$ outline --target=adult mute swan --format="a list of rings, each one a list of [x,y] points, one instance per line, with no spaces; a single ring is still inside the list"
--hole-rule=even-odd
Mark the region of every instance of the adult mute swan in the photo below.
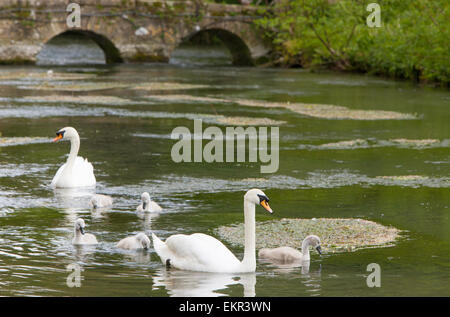
[[[75,223],[74,230],[74,237],[72,241],[73,246],[74,245],[81,245],[98,244],[98,242],[96,238],[93,234],[87,233],[86,234],[84,230],[85,226],[85,222],[82,218],[78,218]]]
[[[80,144],[80,139],[77,131],[71,127],[66,127],[56,132],[57,137],[53,139],[53,143],[59,140],[69,140],[71,144],[70,153],[66,163],[59,168],[50,185],[54,188],[92,187],[96,185],[96,179],[94,175],[92,164],[78,155]]]
[[[195,233],[190,235],[178,234],[170,236],[165,242],[161,241],[155,234],[152,234],[154,248],[164,264],[175,268],[184,270],[208,272],[223,272],[230,273],[253,272],[256,270],[255,231],[255,206],[257,203],[271,213],[273,213],[268,203],[269,199],[260,189],[250,189],[244,196],[245,245],[243,261],[239,261],[234,255],[223,243],[211,236],[200,233]]]
[[[162,209],[156,202],[152,201],[148,192],[144,192],[141,196],[142,204],[139,205],[136,210],[139,212],[157,212],[162,211]]]
[[[139,233],[134,236],[127,237],[121,240],[117,243],[116,247],[128,250],[141,249],[146,249],[150,248],[150,240],[146,234],[141,232],[142,233]]]
[[[258,254],[259,258],[267,259],[276,262],[286,264],[305,261],[310,261],[310,255],[309,248],[310,246],[315,247],[318,253],[321,254],[320,238],[315,235],[309,235],[303,240],[302,245],[302,252],[290,247],[280,247],[272,249],[264,248],[260,250]]]
[[[111,205],[112,205],[113,201],[112,197],[108,196],[109,195],[96,194],[92,196],[89,205],[90,203],[91,208],[95,208],[94,209],[107,207]]]

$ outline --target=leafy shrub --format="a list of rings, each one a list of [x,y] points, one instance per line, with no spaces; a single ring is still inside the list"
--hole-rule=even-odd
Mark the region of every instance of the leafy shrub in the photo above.
[[[270,38],[275,48],[275,62],[289,66],[316,67],[321,66],[343,70],[368,72],[376,74],[427,82],[439,82],[444,85],[449,85],[450,55],[450,21],[448,0],[417,0],[413,1],[395,0],[381,0],[375,1],[381,6],[381,27],[369,28],[366,23],[366,19],[370,12],[366,11],[367,5],[375,0],[278,0],[272,9],[260,12],[265,15],[255,23],[265,31],[266,36]]]

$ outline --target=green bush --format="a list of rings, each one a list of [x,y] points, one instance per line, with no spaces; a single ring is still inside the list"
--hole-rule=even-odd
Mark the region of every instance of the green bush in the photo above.
[[[279,0],[271,10],[263,12],[264,17],[256,21],[257,25],[263,28],[275,47],[275,59],[278,63],[290,66],[297,65],[304,67],[324,67],[353,71],[360,71],[393,77],[428,82],[438,82],[444,85],[449,85],[450,57],[449,59],[450,19],[447,0],[417,0],[411,1],[395,0]],[[377,2],[381,8],[381,27],[369,28],[366,23],[366,18],[370,13],[366,9],[370,2]]]

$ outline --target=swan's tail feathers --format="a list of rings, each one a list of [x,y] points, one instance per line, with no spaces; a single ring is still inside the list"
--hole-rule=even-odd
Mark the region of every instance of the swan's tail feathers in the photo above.
[[[156,252],[161,259],[161,260],[165,264],[168,259],[168,249],[166,244],[161,240],[153,233],[152,234],[153,245]]]

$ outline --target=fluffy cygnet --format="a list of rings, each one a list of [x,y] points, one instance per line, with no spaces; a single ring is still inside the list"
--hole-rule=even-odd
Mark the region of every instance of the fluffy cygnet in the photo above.
[[[276,262],[286,264],[297,262],[308,261],[310,260],[309,246],[315,247],[319,254],[321,254],[320,239],[317,235],[309,235],[303,240],[302,245],[302,252],[299,251],[291,247],[280,247],[272,249],[266,248],[261,249],[258,254],[259,258],[267,259]]]
[[[136,210],[139,212],[158,212],[162,210],[162,209],[156,202],[152,201],[148,192],[144,192],[141,196],[142,203],[138,206]]]
[[[90,201],[90,206],[95,209],[100,208],[108,207],[108,206],[112,205],[113,201],[112,197],[105,195],[100,194],[96,194],[94,195],[93,195]]]
[[[119,241],[116,246],[123,249],[129,250],[142,249],[146,249],[150,248],[150,240],[148,236],[144,233],[139,233],[133,236],[127,237]]]
[[[74,245],[81,245],[98,244],[98,242],[96,238],[93,234],[87,233],[85,233],[85,222],[82,218],[78,218],[75,223],[74,230],[74,237],[72,241],[73,246]]]

